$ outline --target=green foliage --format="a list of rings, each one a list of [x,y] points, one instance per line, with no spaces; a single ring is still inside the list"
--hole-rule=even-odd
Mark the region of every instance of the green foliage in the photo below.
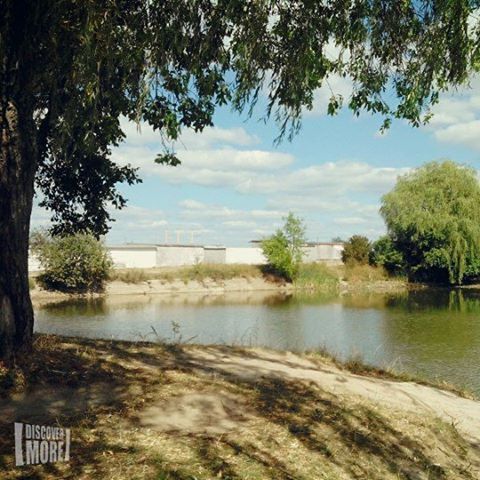
[[[402,252],[396,249],[391,238],[387,235],[385,235],[376,240],[372,245],[369,257],[369,261],[371,265],[381,266],[385,268],[390,274],[397,275],[404,273],[405,269],[405,264]]]
[[[303,221],[290,212],[284,219],[284,226],[269,238],[263,240],[261,244],[263,252],[270,266],[278,273],[290,281],[295,280],[298,275],[303,256],[303,252],[302,248],[305,243],[305,227]]]
[[[400,178],[392,191],[383,197],[381,212],[396,249],[403,253],[409,276],[414,280],[460,284],[480,274],[480,188],[475,170],[471,168],[458,165],[451,161],[431,162]]]
[[[370,254],[371,246],[370,242],[367,237],[359,235],[354,235],[344,243],[344,249],[342,252],[342,260],[345,264],[349,264],[356,263],[354,264],[364,265],[368,263]]]
[[[5,91],[1,102],[16,104],[32,130],[24,136],[38,147],[36,186],[42,193],[42,205],[53,211],[54,233],[89,231],[97,236],[107,232],[110,216],[107,206],[124,207],[126,200],[116,187],[121,181],[130,184],[140,181],[135,168],[115,164],[110,158],[111,149],[125,139],[122,118],[150,124],[167,147],[154,160],[167,168],[180,163],[172,145],[184,127],[199,131],[212,124],[216,107],[230,103],[236,110],[251,113],[260,95],[267,96],[265,117],[273,117],[279,125],[280,137],[297,133],[303,112],[313,108],[314,92],[335,75],[351,78],[354,87],[350,98],[345,98],[333,91],[326,111],[333,116],[345,104],[358,116],[362,110],[383,115],[386,129],[394,118],[403,118],[415,126],[427,121],[440,91],[464,83],[479,64],[478,30],[472,23],[477,2],[377,1],[333,2],[275,1],[158,0],[142,1],[42,1],[8,0],[3,2],[0,23],[0,61],[3,84],[15,86]],[[336,45],[334,54],[328,44]]]
[[[91,235],[79,233],[71,236],[50,238],[35,249],[43,269],[43,274],[36,278],[44,288],[68,292],[93,292],[102,290],[109,274],[112,263],[103,244]]]

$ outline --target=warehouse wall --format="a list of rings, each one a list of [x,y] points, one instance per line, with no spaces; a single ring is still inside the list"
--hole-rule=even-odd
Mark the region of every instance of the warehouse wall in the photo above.
[[[145,247],[127,246],[122,246],[120,247],[107,247],[110,253],[115,268],[152,268],[156,266],[157,262],[157,248],[154,246]]]
[[[252,247],[242,248],[234,248],[227,247],[225,254],[225,264],[242,264],[257,265],[261,265],[266,263],[266,259],[263,254],[261,248]]]
[[[107,246],[114,263],[114,268],[149,268],[169,266],[193,265],[197,263],[226,264],[265,264],[266,260],[260,247],[247,247],[243,248],[231,247],[180,245],[123,245],[119,246]],[[343,245],[339,244],[323,244],[319,245],[309,245],[304,248],[304,262],[340,262]],[[32,254],[29,258],[29,272],[36,272],[41,270],[41,266],[36,258]]]
[[[204,247],[204,263],[211,264],[225,264],[226,256],[226,247]]]
[[[197,263],[203,263],[205,255],[204,248],[200,246],[158,246],[156,256],[156,267],[169,266],[174,266],[193,265]]]

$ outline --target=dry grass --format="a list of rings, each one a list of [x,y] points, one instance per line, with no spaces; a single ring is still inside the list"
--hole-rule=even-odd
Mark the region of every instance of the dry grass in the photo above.
[[[344,275],[344,279],[349,282],[367,282],[384,281],[390,279],[387,273],[382,267],[378,267],[367,265],[352,264],[345,266]]]
[[[121,281],[127,283],[139,283],[151,280],[162,280],[166,282],[171,282],[178,280],[186,282],[191,281],[201,281],[209,279],[215,281],[221,281],[236,278],[251,278],[262,277],[264,274],[261,267],[253,265],[246,265],[234,264],[230,265],[216,264],[195,264],[197,265],[172,268],[168,267],[164,268],[144,269],[116,269],[111,272],[110,280],[115,281]]]
[[[442,380],[436,381],[388,367],[381,368],[370,365],[364,361],[360,355],[353,356],[345,361],[340,360],[339,357],[324,349],[318,349],[313,351],[309,351],[305,353],[306,357],[321,364],[327,362],[332,364],[341,369],[343,369],[358,375],[392,380],[404,382],[414,382],[419,384],[436,388],[450,392],[463,398],[478,400],[480,399],[475,393],[469,390]]]
[[[326,292],[337,292],[339,281],[337,274],[328,266],[322,263],[309,263],[307,264],[302,264],[300,268],[299,275],[295,282],[295,286],[300,289],[312,290],[316,291],[320,290]]]
[[[104,341],[71,340],[48,336],[38,336],[34,354],[20,364],[14,378],[16,385],[4,386],[1,398],[9,396],[14,388],[32,393],[38,388],[65,389],[65,415],[42,416],[42,424],[56,423],[72,428],[72,457],[70,463],[16,469],[12,467],[12,428],[6,416],[0,417],[0,469],[4,480],[24,478],[41,479],[169,479],[173,480],[214,479],[292,480],[333,479],[477,479],[478,457],[453,426],[429,417],[382,410],[372,405],[333,395],[310,383],[262,377],[254,381],[230,377],[192,363],[186,348]],[[237,399],[241,408],[231,413],[240,426],[222,434],[160,431],[139,426],[138,412],[160,401],[175,400],[192,393],[213,394],[224,393]],[[76,402],[83,394],[99,399],[94,408],[75,409]],[[22,404],[19,395],[3,402],[16,409]],[[109,396],[104,398],[95,391],[99,385],[108,385]],[[30,411],[22,419],[26,421],[39,412]],[[205,409],[205,417],[212,413]]]

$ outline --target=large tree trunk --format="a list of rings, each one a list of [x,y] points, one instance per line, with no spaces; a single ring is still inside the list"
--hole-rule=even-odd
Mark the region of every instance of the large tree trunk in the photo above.
[[[29,293],[28,272],[28,251],[30,218],[33,200],[37,150],[33,113],[28,108],[24,108],[12,99],[3,97],[0,101],[0,304],[0,360],[10,365],[16,355],[30,349],[33,330],[33,311]]]

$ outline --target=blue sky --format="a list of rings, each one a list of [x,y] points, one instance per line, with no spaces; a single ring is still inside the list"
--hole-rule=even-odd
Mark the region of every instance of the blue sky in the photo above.
[[[365,114],[356,119],[346,108],[333,118],[325,115],[328,93],[322,90],[317,93],[313,111],[305,113],[300,133],[290,142],[284,140],[278,147],[273,144],[279,130],[273,121],[266,123],[258,120],[261,111],[249,119],[225,108],[218,111],[215,117],[215,126],[199,134],[185,130],[175,148],[183,164],[174,168],[154,164],[155,154],[163,151],[159,135],[143,124],[139,131],[136,125],[123,122],[127,136],[126,141],[112,153],[118,163],[139,166],[143,183],[132,187],[120,186],[121,191],[129,198],[128,207],[113,215],[117,219],[106,239],[109,244],[131,242],[175,242],[245,246],[249,241],[272,233],[282,222],[282,217],[291,210],[305,219],[309,240],[328,241],[337,236],[347,238],[353,234],[364,234],[374,240],[384,232],[383,222],[378,212],[382,195],[390,190],[398,176],[428,161],[447,158],[478,168],[480,147],[480,82],[473,81],[472,88],[443,96],[429,125],[416,129],[401,121],[395,121],[385,136],[378,133],[383,119]],[[329,82],[333,91],[348,97],[351,87],[346,79],[333,79]],[[32,227],[48,224],[48,214],[35,206],[32,219]]]

